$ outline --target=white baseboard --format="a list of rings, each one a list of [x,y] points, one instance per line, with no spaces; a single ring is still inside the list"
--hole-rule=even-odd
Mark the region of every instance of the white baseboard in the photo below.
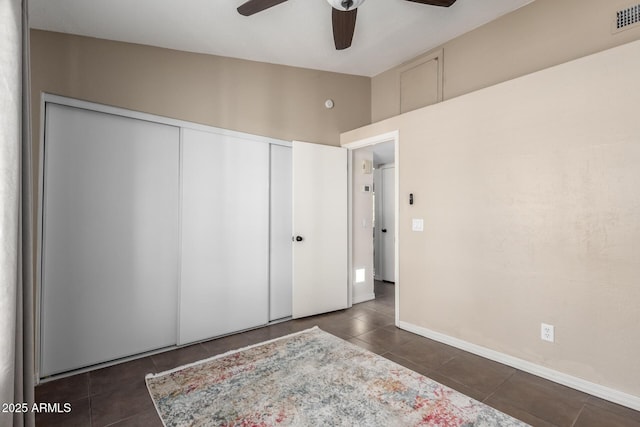
[[[484,347],[450,336],[402,321],[398,321],[396,326],[405,330],[489,359],[549,380],[621,405],[636,410],[640,410],[640,396],[636,396],[557,371],[531,362]]]
[[[352,304],[355,304],[368,301],[375,299],[375,295],[372,291],[372,293],[368,293],[363,295],[356,295],[353,297]]]

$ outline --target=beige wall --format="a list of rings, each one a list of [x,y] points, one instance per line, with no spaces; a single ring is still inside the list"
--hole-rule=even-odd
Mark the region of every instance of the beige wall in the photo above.
[[[614,34],[610,30],[617,10],[625,8],[635,3],[625,0],[537,0],[530,4],[493,22],[461,36],[437,49],[443,49],[443,99],[449,99],[479,89],[631,41],[640,39],[640,26]],[[400,114],[400,74],[404,64],[375,76],[372,80],[372,94],[371,117],[374,122]]]
[[[299,140],[334,145],[339,145],[339,133],[370,123],[370,78],[220,57],[43,31],[33,30],[31,34],[31,64],[34,130],[38,131],[39,119],[40,93],[46,92],[244,132],[286,140]],[[324,101],[328,98],[334,99],[335,107],[329,110],[324,107]]]
[[[342,135],[342,144],[399,129],[400,207],[399,231],[400,265],[400,320],[627,393],[640,398],[640,341],[637,328],[640,323],[640,191],[640,129],[637,116],[640,99],[640,40],[358,129]],[[540,340],[540,322],[555,324],[556,342],[552,344]],[[425,218],[425,232],[411,232],[411,218]],[[408,193],[415,193],[415,206],[407,205]]]

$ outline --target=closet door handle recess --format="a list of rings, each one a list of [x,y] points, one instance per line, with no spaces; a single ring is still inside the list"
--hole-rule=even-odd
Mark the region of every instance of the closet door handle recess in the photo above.
[[[382,229],[381,231],[384,233],[388,232],[387,231],[387,229]]]

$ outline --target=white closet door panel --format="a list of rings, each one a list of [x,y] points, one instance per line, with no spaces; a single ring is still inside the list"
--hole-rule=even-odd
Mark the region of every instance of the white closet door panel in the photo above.
[[[178,253],[179,130],[171,126],[47,103],[46,116],[42,278],[41,377],[175,344],[177,311]]]
[[[270,220],[271,224],[270,241],[270,320],[276,320],[291,316],[292,312],[292,151],[291,147],[271,145],[271,193]]]
[[[183,129],[182,212],[182,254],[179,343],[187,343],[268,323],[269,179],[269,144],[200,131]]]

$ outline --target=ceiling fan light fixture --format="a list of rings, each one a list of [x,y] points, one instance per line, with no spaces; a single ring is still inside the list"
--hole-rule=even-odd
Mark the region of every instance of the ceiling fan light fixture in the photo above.
[[[360,6],[365,0],[327,0],[328,2],[334,9],[342,11],[353,10]]]

